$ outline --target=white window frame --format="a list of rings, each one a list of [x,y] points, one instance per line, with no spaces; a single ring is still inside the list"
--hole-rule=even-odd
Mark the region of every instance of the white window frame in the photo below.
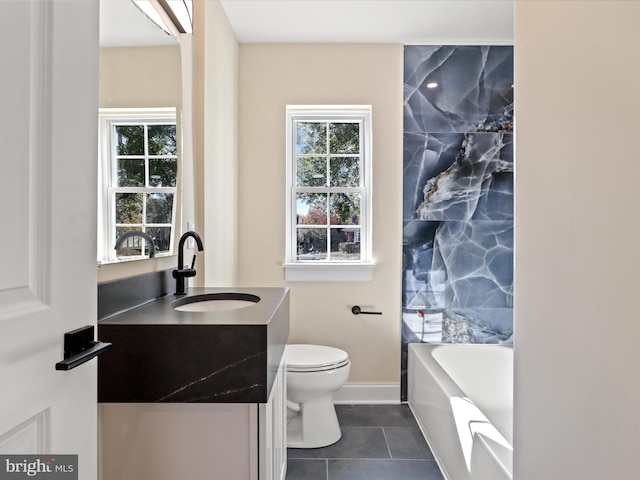
[[[180,162],[180,155],[179,134],[176,108],[172,107],[162,108],[103,108],[99,110],[99,144],[98,193],[98,224],[97,228],[98,238],[97,259],[98,265],[110,263],[148,258],[148,255],[141,255],[118,257],[114,248],[116,239],[115,204],[113,200],[117,188],[117,167],[114,163],[116,159],[114,150],[113,127],[117,125],[144,124],[175,124],[178,141],[178,151],[176,157],[179,166]],[[127,192],[134,193],[173,193],[170,246],[169,251],[155,253],[156,258],[173,255],[176,223],[176,213],[178,209],[178,188],[176,183],[176,187],[126,187]]]
[[[286,260],[283,266],[285,270],[285,280],[290,281],[371,281],[375,264],[372,259],[372,138],[371,117],[372,109],[370,105],[343,106],[301,106],[287,105],[286,112]],[[359,190],[361,194],[360,227],[360,260],[353,261],[301,260],[297,260],[296,205],[296,195],[300,190],[295,184],[297,163],[296,158],[296,125],[298,121],[314,122],[312,121],[326,122],[357,121],[361,126],[361,170]],[[325,187],[327,192],[340,190],[335,187]]]

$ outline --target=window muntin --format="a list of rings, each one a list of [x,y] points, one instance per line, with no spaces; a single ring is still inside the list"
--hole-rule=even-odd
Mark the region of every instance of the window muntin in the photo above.
[[[102,169],[102,197],[99,203],[103,208],[99,228],[102,232],[102,249],[99,248],[99,261],[107,262],[146,258],[151,254],[151,246],[145,235],[124,237],[117,251],[114,247],[118,238],[128,232],[136,231],[144,233],[152,239],[155,257],[172,253],[176,207],[175,203],[177,192],[178,158],[177,134],[175,110],[164,113],[157,112],[101,115]]]
[[[370,261],[370,110],[338,110],[328,112],[288,112],[289,122],[289,167],[291,172],[290,193],[290,221],[287,259],[289,264],[362,264]]]

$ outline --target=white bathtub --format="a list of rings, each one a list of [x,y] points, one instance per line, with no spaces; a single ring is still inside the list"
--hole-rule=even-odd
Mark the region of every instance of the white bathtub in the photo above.
[[[445,477],[451,480],[482,479],[491,480],[512,479],[512,450],[513,372],[513,350],[511,346],[475,344],[410,344],[408,364],[408,402]]]

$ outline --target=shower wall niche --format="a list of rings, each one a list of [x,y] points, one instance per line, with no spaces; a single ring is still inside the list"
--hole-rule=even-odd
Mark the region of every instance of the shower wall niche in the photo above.
[[[403,397],[406,397],[406,344],[424,341],[452,343],[510,343],[513,332],[513,46],[426,46],[405,46],[404,55],[404,131],[403,224],[402,347]]]

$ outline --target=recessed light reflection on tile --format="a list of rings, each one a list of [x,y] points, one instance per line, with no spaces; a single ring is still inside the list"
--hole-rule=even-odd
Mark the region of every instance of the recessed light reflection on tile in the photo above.
[[[436,82],[431,82],[427,83],[426,87],[430,89],[434,89],[438,87],[440,85]]]

